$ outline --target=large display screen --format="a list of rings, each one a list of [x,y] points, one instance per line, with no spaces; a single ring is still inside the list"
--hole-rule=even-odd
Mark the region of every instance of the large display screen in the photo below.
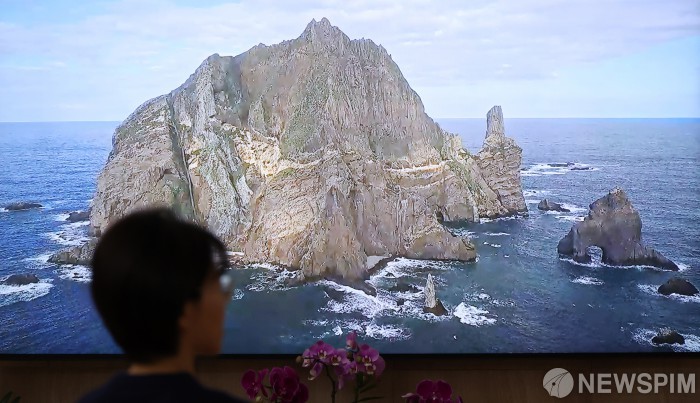
[[[215,233],[227,246],[237,286],[227,309],[223,354],[298,354],[317,339],[336,343],[353,330],[383,353],[406,354],[640,352],[700,352],[700,53],[700,18],[694,1],[530,1],[216,2],[175,1],[127,2],[5,2],[0,24],[0,355],[117,354],[121,351],[104,328],[90,298],[90,258],[96,242],[115,220],[141,208],[164,205]]]

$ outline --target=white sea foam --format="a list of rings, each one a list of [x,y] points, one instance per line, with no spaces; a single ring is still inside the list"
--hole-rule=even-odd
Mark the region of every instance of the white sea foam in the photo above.
[[[396,303],[392,300],[378,296],[369,295],[362,291],[328,280],[322,280],[316,283],[322,286],[327,286],[344,293],[342,301],[332,300],[328,301],[327,305],[321,309],[332,312],[341,314],[357,312],[368,318],[373,318],[380,315],[384,311],[389,310],[394,311],[398,310]]]
[[[69,214],[65,213],[60,214],[54,215],[54,220],[60,222],[64,222],[68,220],[69,216]]]
[[[270,263],[253,263],[249,265],[247,265],[251,268],[260,268],[270,270],[279,271],[283,270],[283,268],[274,264]]]
[[[571,216],[559,215],[554,216],[558,219],[563,221],[578,222],[584,221],[584,218],[586,217],[580,216]]]
[[[635,269],[641,271],[648,270],[652,270],[660,272],[667,272],[669,271],[658,267],[646,265],[635,265],[625,266],[611,265],[601,262],[599,266],[612,269],[624,270]]]
[[[432,270],[451,270],[454,268],[447,262],[411,259],[401,257],[389,262],[386,266],[370,277],[369,283],[375,286],[379,286],[382,280],[388,278],[412,277],[418,274],[421,267],[426,267]],[[436,279],[437,283],[441,280]]]
[[[410,338],[411,334],[409,329],[403,328],[388,324],[378,324],[373,320],[366,321],[348,320],[334,320],[330,323],[326,320],[310,320],[303,323],[313,327],[322,327],[328,329],[316,337],[320,339],[326,338],[334,336],[337,337],[350,332],[355,331],[360,339],[371,338],[378,340],[384,339],[395,340],[404,340]]]
[[[487,311],[471,305],[467,305],[464,303],[460,303],[455,309],[453,314],[460,319],[462,323],[478,327],[484,325],[490,325],[495,324],[497,320],[493,317],[485,316],[488,314],[494,316]]]
[[[657,335],[657,331],[641,328],[634,331],[632,335],[633,340],[642,345],[650,345],[656,347],[669,347],[678,352],[700,352],[700,336],[692,334],[679,333],[685,340],[685,344],[665,344],[657,345],[652,342],[653,337]]]
[[[83,283],[90,283],[92,276],[92,272],[88,267],[79,265],[64,265],[55,271],[60,277],[65,280],[70,280]]]
[[[297,271],[289,271],[280,266],[268,263],[258,263],[247,266],[250,268],[261,268],[266,270],[251,275],[250,279],[254,281],[246,287],[247,290],[257,292],[267,291],[271,290],[278,291],[286,290],[292,287],[287,287],[287,282],[299,275]]]
[[[588,285],[603,285],[604,283],[603,281],[595,277],[581,276],[571,280],[571,282],[579,284]]]
[[[478,237],[477,233],[473,231],[469,231],[468,229],[462,228],[455,228],[450,230],[455,236],[473,238],[478,238]]]
[[[526,197],[542,196],[547,195],[556,195],[556,194],[549,190],[529,189],[523,191],[523,195]]]
[[[304,320],[302,323],[307,326],[324,326],[328,325],[328,320],[323,319],[325,320],[311,319],[313,320]]]
[[[659,285],[641,284],[636,285],[641,291],[653,296],[660,297],[685,303],[700,303],[700,293],[692,296],[688,296],[676,294],[664,295],[658,292]]]
[[[501,232],[497,232],[493,233],[491,232],[487,232],[483,235],[492,236],[507,236],[511,235],[509,233]]]
[[[365,326],[364,331],[364,335],[371,338],[378,339],[390,339],[397,340],[395,339],[404,340],[410,338],[410,332],[406,329],[398,327],[391,325],[379,325],[375,323],[370,323]]]
[[[599,168],[589,166],[591,165],[580,163],[575,163],[565,166],[551,166],[550,163],[538,163],[532,165],[528,168],[520,172],[522,176],[531,176],[554,175],[563,175],[572,172],[587,172],[599,170]]]
[[[54,254],[51,252],[47,252],[36,256],[23,259],[24,262],[28,263],[28,268],[37,269],[42,269],[51,265],[48,262],[49,258]]]
[[[515,220],[521,217],[515,215],[513,216],[494,218],[480,218],[479,223],[486,223],[502,221],[506,221]]]
[[[39,298],[48,294],[53,286],[50,280],[40,280],[39,282],[20,286],[0,285],[0,307],[9,305],[17,302],[30,301]]]
[[[691,267],[687,265],[682,263],[676,263],[679,269],[679,272],[683,272],[689,270],[690,268]]]
[[[90,223],[86,221],[84,222],[80,222],[61,225],[59,231],[46,233],[42,234],[42,235],[59,244],[65,246],[80,246],[89,240],[86,228]]]
[[[416,261],[411,259],[403,258],[398,258],[394,260],[389,262],[380,270],[371,277],[370,281],[373,285],[376,280],[384,278],[397,278],[409,275],[412,273],[412,269],[416,266]]]
[[[487,245],[495,248],[499,248],[502,246],[499,244],[491,243],[487,242],[483,242],[484,245]]]
[[[559,260],[562,261],[570,263],[574,265],[590,268],[598,268],[602,267],[601,265],[594,262],[588,263],[583,263],[577,262],[570,258],[566,258],[560,257]]]
[[[0,208],[0,213],[4,213],[9,211],[8,210],[4,208]]]
[[[464,300],[468,302],[477,302],[483,304],[488,304],[493,306],[504,307],[511,307],[515,306],[515,302],[511,300],[502,300],[493,298],[492,296],[484,292],[477,292],[470,294],[465,294]]]
[[[240,289],[235,289],[232,296],[232,300],[240,300],[242,299],[244,295],[244,291]]]
[[[573,204],[567,203],[561,203],[562,207],[566,208],[566,209],[570,210],[571,213],[576,213],[587,212],[588,208],[578,206]]]

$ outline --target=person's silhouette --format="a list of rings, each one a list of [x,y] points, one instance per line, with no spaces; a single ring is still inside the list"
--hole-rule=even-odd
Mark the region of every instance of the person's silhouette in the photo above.
[[[92,260],[92,297],[102,320],[115,341],[122,349],[130,363],[126,372],[118,374],[106,384],[83,397],[79,403],[143,402],[243,402],[224,393],[203,387],[194,377],[194,363],[196,355],[212,355],[218,353],[222,342],[225,307],[230,300],[233,287],[230,275],[225,247],[214,235],[196,225],[179,219],[168,209],[152,209],[133,213],[112,224],[99,241]]]

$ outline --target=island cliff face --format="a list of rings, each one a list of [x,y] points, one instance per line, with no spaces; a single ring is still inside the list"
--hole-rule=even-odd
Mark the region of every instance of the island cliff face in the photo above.
[[[384,48],[367,39],[351,40],[325,19],[311,22],[299,38],[271,46],[259,45],[236,57],[210,56],[180,88],[144,103],[115,130],[112,151],[99,177],[90,217],[91,234],[99,236],[111,222],[138,208],[165,204],[212,230],[234,251],[244,252],[245,260],[272,262],[300,270],[308,278],[330,275],[351,280],[364,278],[375,256],[401,255],[409,258],[475,260],[476,250],[469,240],[451,235],[436,219],[476,221],[481,217],[500,217],[526,211],[519,175],[521,149],[504,134],[500,106],[489,111],[485,147],[475,158],[464,149],[458,136],[443,131],[425,112],[421,101]]]

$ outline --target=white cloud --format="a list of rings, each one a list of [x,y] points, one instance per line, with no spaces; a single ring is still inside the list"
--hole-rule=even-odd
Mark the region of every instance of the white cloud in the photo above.
[[[14,85],[17,92],[25,81],[43,80],[41,87],[69,85],[78,93],[100,91],[113,94],[119,91],[118,99],[128,99],[128,105],[114,106],[122,117],[144,100],[176,88],[209,54],[235,55],[259,43],[270,44],[297,37],[312,18],[326,17],[352,38],[369,37],[387,49],[414,87],[475,84],[487,80],[515,80],[553,77],[560,69],[637,51],[664,41],[700,32],[700,13],[696,0],[497,0],[493,1],[359,0],[248,1],[204,7],[178,5],[167,0],[149,1],[125,0],[110,5],[105,12],[71,24],[62,23],[32,27],[6,21],[0,24],[0,84]],[[16,60],[45,59],[36,66],[58,68],[62,71],[39,77],[27,69],[24,82],[11,75],[19,73],[1,67],[18,64]]]

